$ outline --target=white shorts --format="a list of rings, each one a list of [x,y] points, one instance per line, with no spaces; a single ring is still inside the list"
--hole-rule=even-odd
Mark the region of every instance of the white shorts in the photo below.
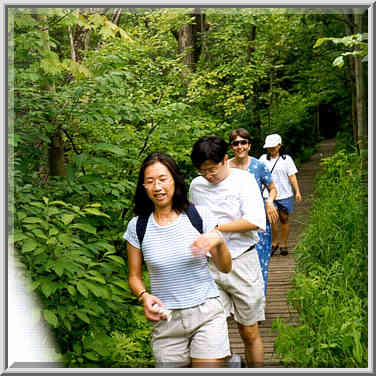
[[[172,316],[170,321],[162,320],[154,324],[152,331],[152,347],[156,367],[183,367],[190,364],[191,358],[206,359],[220,359],[230,355],[230,349],[226,317],[222,301],[218,296],[214,298],[210,298],[204,303],[191,308],[172,310]]]
[[[265,306],[264,283],[258,256],[256,249],[253,249],[244,253],[238,257],[232,260],[232,269],[230,273],[221,273],[210,258],[209,263],[209,269],[219,289],[221,298],[225,308],[226,315],[228,316],[232,313],[236,322],[248,326],[252,325],[257,322],[265,320]]]

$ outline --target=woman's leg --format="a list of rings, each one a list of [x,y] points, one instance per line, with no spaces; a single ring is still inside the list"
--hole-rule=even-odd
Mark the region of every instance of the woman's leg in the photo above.
[[[290,228],[288,220],[288,214],[283,210],[281,210],[279,211],[280,223],[281,237],[280,242],[280,247],[287,247],[287,241],[290,230]]]
[[[279,222],[271,224],[272,232],[272,246],[277,246],[279,242]]]

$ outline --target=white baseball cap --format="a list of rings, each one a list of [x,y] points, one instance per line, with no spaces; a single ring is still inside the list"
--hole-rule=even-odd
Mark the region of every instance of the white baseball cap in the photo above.
[[[278,144],[282,144],[282,140],[280,135],[276,134],[271,134],[266,137],[264,146],[262,147],[265,148],[274,147],[278,145]]]

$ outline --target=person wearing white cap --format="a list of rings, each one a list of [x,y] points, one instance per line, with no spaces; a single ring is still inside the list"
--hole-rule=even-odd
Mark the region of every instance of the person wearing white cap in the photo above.
[[[295,198],[297,202],[301,202],[302,198],[296,174],[298,171],[291,156],[284,154],[280,154],[280,150],[282,145],[282,140],[280,135],[276,134],[267,135],[263,148],[267,149],[267,155],[263,154],[259,159],[264,162],[271,172],[273,180],[276,186],[278,194],[274,202],[278,210],[280,222],[279,228],[277,223],[272,223],[272,255],[279,249],[282,256],[288,255],[287,241],[290,229],[288,220],[289,214],[293,211],[294,199],[293,201],[294,194],[293,189],[295,192]],[[263,197],[268,197],[268,193],[265,189]]]

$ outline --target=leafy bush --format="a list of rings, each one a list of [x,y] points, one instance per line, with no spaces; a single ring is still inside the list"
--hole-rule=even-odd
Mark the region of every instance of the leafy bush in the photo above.
[[[282,355],[282,362],[288,367],[367,367],[368,357],[368,313],[367,238],[367,207],[366,188],[361,182],[359,157],[355,154],[351,154],[340,151],[332,157],[324,159],[323,163],[325,170],[320,175],[316,184],[312,216],[311,221],[302,239],[294,250],[297,260],[297,273],[292,280],[293,288],[289,293],[288,301],[299,313],[299,323],[297,327],[292,327],[279,319],[274,322],[273,328],[280,333],[275,344],[277,352]]]
[[[41,191],[30,185],[16,188],[15,196],[14,229],[11,241],[15,246],[30,283],[30,288],[36,292],[40,302],[39,314],[52,328],[58,347],[57,351],[62,354],[67,367],[134,367],[146,367],[152,364],[151,350],[149,345],[151,326],[145,321],[142,309],[130,291],[127,281],[126,265],[123,258],[116,254],[116,250],[112,242],[108,239],[111,232],[97,229],[104,228],[111,228],[111,217],[101,210],[101,204],[96,202],[78,206],[59,200],[51,200],[47,197],[39,198]]]

